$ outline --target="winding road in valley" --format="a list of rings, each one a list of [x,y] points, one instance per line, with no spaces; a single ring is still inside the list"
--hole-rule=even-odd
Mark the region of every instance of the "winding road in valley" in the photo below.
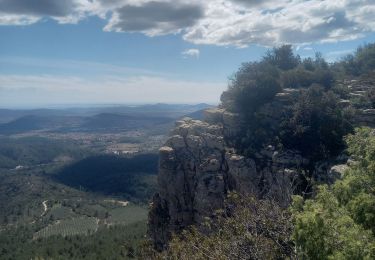
[[[42,212],[41,217],[47,212],[48,208],[47,204],[48,200],[46,200],[42,202],[44,212],[43,210],[43,214]]]

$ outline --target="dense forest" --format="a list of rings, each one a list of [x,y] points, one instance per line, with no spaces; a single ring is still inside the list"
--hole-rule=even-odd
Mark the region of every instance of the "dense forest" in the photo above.
[[[77,160],[81,159],[91,154],[89,150],[77,146],[76,144],[69,141],[57,140],[53,140],[41,137],[24,137],[20,138],[0,137],[0,169],[13,169],[17,166],[21,166],[25,167],[62,161]]]
[[[155,191],[156,176],[158,164],[158,154],[145,154],[126,158],[110,155],[100,155],[86,158],[64,168],[55,175],[56,180],[70,186],[87,190],[93,192],[111,195],[115,195],[120,196],[132,201],[147,202]]]
[[[375,44],[368,44],[358,48],[354,54],[345,57],[340,61],[330,65],[318,52],[315,57],[302,59],[292,51],[292,47],[288,45],[273,49],[267,52],[261,61],[244,63],[231,79],[228,90],[221,95],[222,107],[229,111],[240,114],[243,121],[241,131],[234,141],[229,139],[243,155],[251,157],[268,145],[272,145],[279,151],[286,149],[300,153],[309,163],[300,170],[301,186],[296,189],[292,204],[286,208],[281,206],[270,197],[257,197],[247,194],[229,193],[223,210],[218,210],[214,218],[208,218],[201,228],[192,227],[174,235],[166,251],[159,253],[145,246],[141,258],[168,259],[375,259],[375,253],[375,164],[375,134],[373,128],[367,127],[358,121],[358,114],[375,108],[375,88],[373,84],[375,67]],[[347,158],[346,169],[339,177],[334,179],[316,175],[316,165],[338,158]],[[292,102],[276,107],[274,100],[281,97],[279,93],[292,93]],[[370,82],[370,86],[364,91],[353,92],[354,85],[359,82]],[[264,115],[270,115],[269,110],[274,119]]]

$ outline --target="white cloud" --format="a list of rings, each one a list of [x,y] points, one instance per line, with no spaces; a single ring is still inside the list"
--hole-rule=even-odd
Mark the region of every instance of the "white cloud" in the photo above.
[[[182,54],[184,58],[192,57],[198,59],[200,55],[200,50],[198,49],[187,49],[183,51]]]
[[[39,21],[41,19],[38,17],[31,16],[25,15],[10,15],[6,14],[2,15],[0,11],[0,25],[30,25],[35,23]]]
[[[362,36],[366,32],[375,30],[369,27],[369,23],[374,21],[375,17],[370,18],[367,14],[365,21],[358,18],[366,15],[363,9],[364,5],[370,7],[375,6],[375,1],[362,1],[355,4],[353,2],[340,0],[324,1],[313,0],[309,1],[293,0],[289,1],[279,0],[267,1],[267,6],[263,5],[248,7],[236,1],[232,3],[225,1],[211,1],[211,3],[206,11],[207,15],[194,26],[187,31],[183,36],[185,40],[198,44],[234,45],[242,47],[252,44],[259,44],[268,46],[282,44],[282,43],[303,44],[315,42],[321,42],[347,40]]]
[[[43,17],[50,17],[61,23],[73,23],[77,22],[85,17],[95,15],[108,20],[105,30],[120,32],[139,32],[151,36],[180,33],[185,40],[196,44],[231,45],[243,47],[253,44],[270,46],[288,43],[300,45],[321,42],[331,42],[355,39],[375,31],[375,0],[332,0],[328,1],[314,0],[208,0],[204,1],[192,0],[71,0],[64,1],[56,0],[0,0],[0,24],[9,24],[22,25],[35,23]]]

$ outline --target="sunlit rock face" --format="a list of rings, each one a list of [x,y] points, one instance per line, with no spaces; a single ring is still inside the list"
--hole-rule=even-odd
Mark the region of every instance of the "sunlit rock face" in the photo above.
[[[229,191],[235,191],[241,193],[249,193],[261,196],[269,196],[275,198],[283,205],[289,205],[294,169],[288,169],[280,164],[286,161],[304,160],[293,154],[276,154],[271,148],[263,152],[262,158],[267,162],[261,168],[257,166],[256,160],[237,154],[228,141],[240,131],[240,117],[236,114],[230,113],[221,108],[207,110],[205,122],[187,118],[177,122],[175,127],[164,147],[160,148],[160,157],[158,181],[159,191],[154,197],[149,218],[149,232],[158,250],[163,248],[173,232],[177,232],[191,225],[198,225],[204,221],[206,217],[212,217],[217,209],[223,208],[224,200]]]

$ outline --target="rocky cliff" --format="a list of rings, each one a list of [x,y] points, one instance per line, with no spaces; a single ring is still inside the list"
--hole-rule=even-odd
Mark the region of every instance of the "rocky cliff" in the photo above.
[[[219,108],[206,110],[205,121],[193,120],[189,118],[176,122],[176,126],[165,146],[160,149],[160,164],[158,180],[159,188],[159,193],[154,196],[149,219],[149,232],[157,248],[162,249],[170,237],[171,233],[180,231],[190,225],[202,223],[206,217],[214,216],[216,210],[222,208],[227,193],[234,190],[241,193],[248,193],[275,198],[282,205],[288,206],[296,179],[296,171],[307,161],[293,151],[277,152],[271,145],[260,152],[257,159],[246,158],[236,153],[235,149],[230,145],[230,141],[240,128],[241,118],[236,114],[231,113]],[[261,161],[262,166],[256,164]]]
[[[178,121],[167,142],[160,150],[160,162],[158,179],[159,191],[154,197],[149,217],[149,233],[157,249],[163,249],[173,233],[178,232],[191,225],[199,226],[208,217],[214,216],[217,209],[223,208],[225,198],[229,191],[255,195],[259,197],[270,197],[284,207],[288,206],[293,193],[305,185],[300,178],[301,173],[309,163],[307,159],[302,157],[297,151],[278,149],[270,145],[253,154],[253,156],[246,158],[238,153],[233,142],[241,130],[242,118],[237,114],[229,112],[220,107],[210,109],[205,111],[205,117],[203,121],[195,120],[188,118]],[[333,182],[347,167],[345,163],[348,158],[342,156],[333,160],[316,163],[312,178],[319,182]],[[294,89],[286,89],[277,94],[273,101],[261,108],[258,112],[276,125],[283,107],[292,101],[298,91]],[[357,115],[356,120],[362,125],[372,125],[375,120],[373,111],[357,109]],[[364,85],[354,81],[342,83],[354,94],[364,94],[355,92]],[[342,106],[350,106],[350,100],[341,100]],[[299,195],[305,191],[298,190]]]

